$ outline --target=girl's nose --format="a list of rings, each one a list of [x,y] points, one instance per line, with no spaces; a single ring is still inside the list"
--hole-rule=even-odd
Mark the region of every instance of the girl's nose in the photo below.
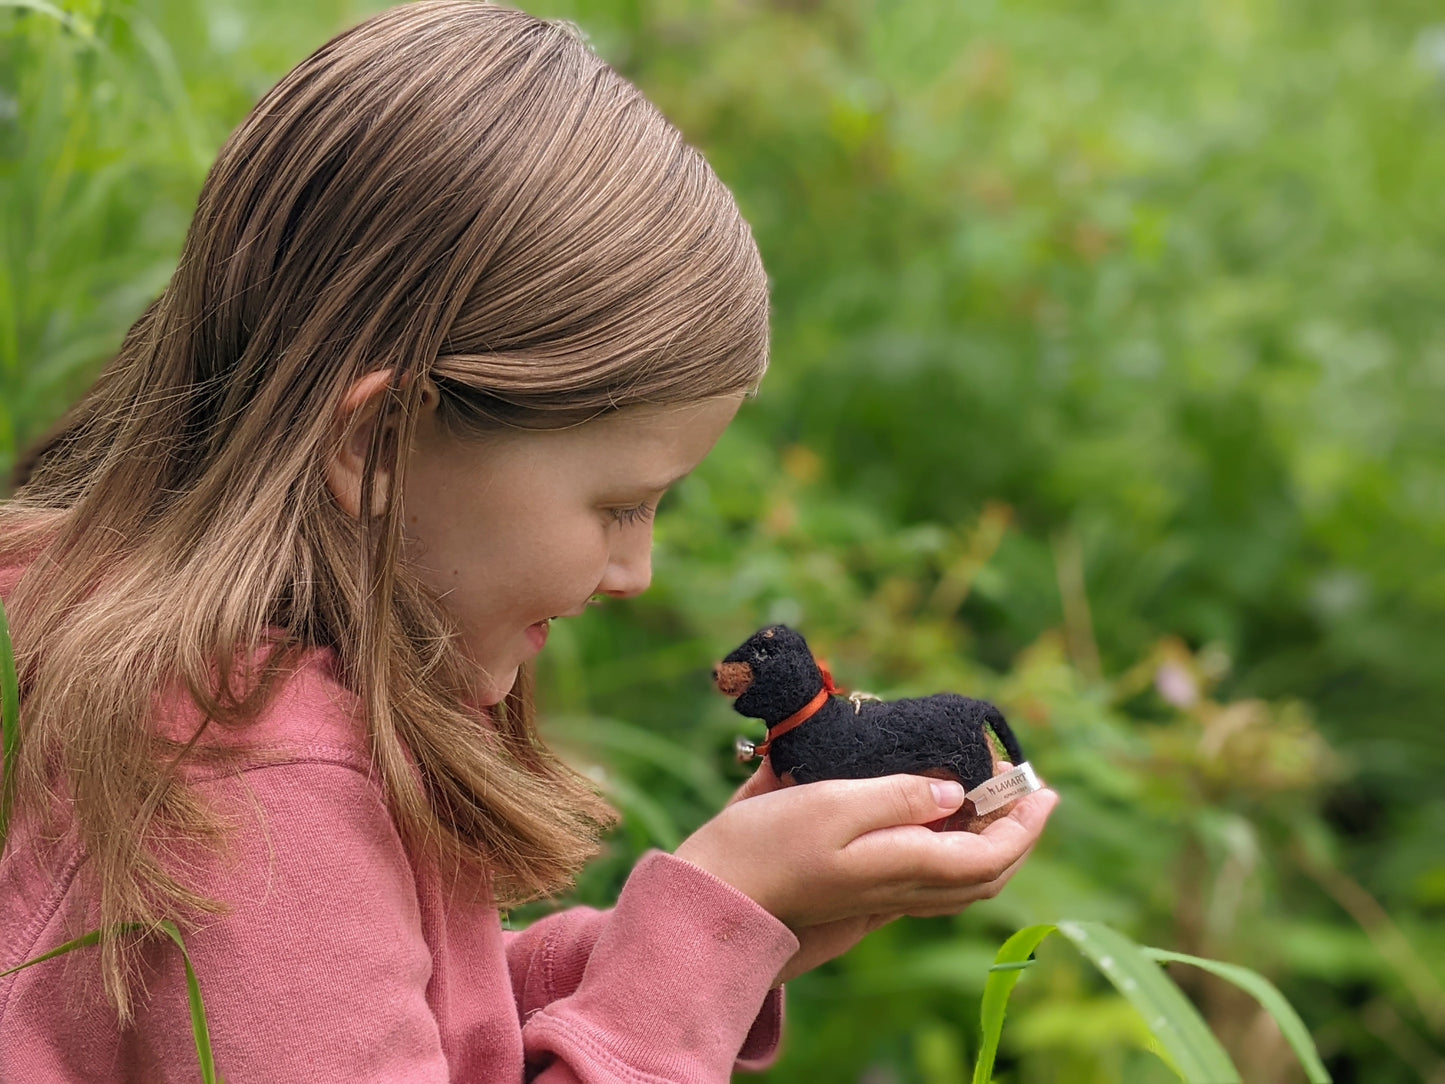
[[[630,598],[642,593],[650,586],[652,538],[650,530],[637,532],[638,538],[630,540],[620,540],[613,546],[607,568],[598,588],[599,592],[615,598]]]

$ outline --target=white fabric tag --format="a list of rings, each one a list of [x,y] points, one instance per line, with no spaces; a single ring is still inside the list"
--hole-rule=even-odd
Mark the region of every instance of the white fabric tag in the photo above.
[[[1028,762],[1024,762],[1010,770],[986,781],[966,794],[966,799],[972,801],[977,815],[985,815],[1005,806],[1029,793],[1042,789],[1042,785]]]

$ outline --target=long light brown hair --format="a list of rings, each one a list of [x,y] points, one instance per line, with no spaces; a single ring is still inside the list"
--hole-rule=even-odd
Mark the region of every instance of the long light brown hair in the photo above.
[[[749,229],[707,163],[630,84],[597,58],[571,28],[472,0],[428,0],[387,11],[329,41],[268,93],[226,142],[206,181],[177,269],[165,292],[141,316],[90,391],[26,461],[14,499],[0,506],[0,563],[27,567],[9,601],[24,695],[16,815],[44,818],[59,793],[69,799],[103,926],[155,923],[226,902],[201,900],[168,865],[158,841],[206,837],[218,830],[173,770],[190,748],[155,737],[155,698],[170,688],[189,692],[207,725],[243,728],[266,704],[303,651],[334,648],[342,679],[364,703],[373,756],[403,836],[414,848],[484,875],[501,905],[556,892],[592,853],[612,812],[586,781],[555,760],[535,733],[528,673],[489,719],[466,705],[471,680],[448,616],[403,563],[399,498],[371,509],[372,477],[388,452],[376,437],[367,459],[361,519],[347,517],[326,489],[324,464],[338,447],[337,411],[349,386],[368,371],[390,371],[387,399],[406,447],[428,375],[442,391],[444,417],[478,434],[500,425],[554,428],[639,404],[682,402],[754,388],[767,362],[767,285]],[[102,959],[106,990],[127,1017],[131,953],[115,939]]]

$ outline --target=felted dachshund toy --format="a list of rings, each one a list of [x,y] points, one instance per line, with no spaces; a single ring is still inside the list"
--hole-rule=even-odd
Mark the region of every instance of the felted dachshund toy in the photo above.
[[[761,744],[739,741],[739,759],[767,756],[776,775],[785,782],[806,783],[824,779],[859,778],[905,773],[956,779],[970,792],[1006,772],[986,731],[995,734],[1011,764],[1024,767],[996,786],[1005,793],[971,796],[957,813],[934,827],[975,831],[1004,814],[1008,803],[1039,787],[1003,714],[991,703],[950,693],[886,702],[862,693],[843,696],[826,668],[815,659],[802,635],[784,625],[772,625],[757,632],[713,668],[717,690],[734,699],[734,709],[746,717],[761,719],[768,727],[768,738]]]

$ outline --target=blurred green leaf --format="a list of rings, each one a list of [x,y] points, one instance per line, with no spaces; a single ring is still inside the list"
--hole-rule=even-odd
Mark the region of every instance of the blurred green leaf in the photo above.
[[[1274,985],[1254,971],[1235,965],[1155,948],[1147,948],[1143,951],[1148,958],[1161,962],[1178,962],[1201,968],[1229,981],[1254,996],[1272,1016],[1303,1067],[1311,1084],[1330,1084],[1332,1079],[1320,1059],[1312,1037],[1298,1014]]]

